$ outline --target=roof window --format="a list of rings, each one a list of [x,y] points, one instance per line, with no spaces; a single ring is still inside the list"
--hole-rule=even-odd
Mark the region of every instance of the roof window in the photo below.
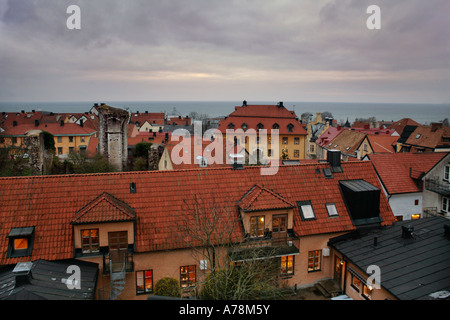
[[[9,241],[7,254],[8,258],[29,256],[31,255],[34,236],[34,227],[21,227],[17,228],[12,228],[8,235]]]
[[[334,203],[327,203],[326,206],[328,213],[329,216],[331,217],[338,216],[338,213],[336,207]]]
[[[309,201],[298,201],[297,204],[302,220],[313,220],[316,218],[315,215],[314,211],[312,207],[311,201],[307,200]]]

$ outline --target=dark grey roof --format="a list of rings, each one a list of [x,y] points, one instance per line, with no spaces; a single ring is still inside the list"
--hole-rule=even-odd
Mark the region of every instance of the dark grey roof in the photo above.
[[[98,275],[98,264],[79,260],[50,261],[42,260],[37,260],[32,263],[30,274],[21,272],[20,277],[20,284],[16,285],[18,275],[13,272],[15,265],[6,266],[0,269],[0,300],[93,300],[95,297],[96,284]],[[77,265],[80,269],[80,289],[75,288],[71,289],[66,285],[66,280],[70,278],[72,274],[67,272],[67,268],[71,265]]]
[[[444,224],[450,224],[449,220],[442,217],[433,217],[421,219],[397,222],[393,225],[373,230],[365,234],[355,235],[346,239],[344,237],[331,239],[329,244],[362,270],[367,270],[368,265],[377,265],[381,272],[381,286],[401,300],[424,300],[431,299],[430,294],[440,291],[450,291],[450,239],[444,235]],[[410,226],[414,228],[413,239],[406,239],[402,237],[402,226]],[[373,244],[376,236],[377,244]]]

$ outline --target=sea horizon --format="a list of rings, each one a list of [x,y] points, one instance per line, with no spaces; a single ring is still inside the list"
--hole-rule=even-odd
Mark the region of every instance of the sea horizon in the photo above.
[[[316,113],[328,111],[332,113],[333,117],[339,122],[348,120],[353,123],[356,118],[365,118],[374,117],[379,121],[395,121],[405,118],[410,118],[424,125],[434,122],[439,122],[450,116],[450,103],[421,103],[343,102],[294,101],[283,101],[284,106],[289,110],[294,111],[299,118],[304,113],[309,111],[315,118]],[[89,111],[95,103],[105,103],[113,107],[127,109],[132,112],[165,112],[167,116],[176,113],[187,116],[190,112],[196,112],[200,114],[206,114],[210,117],[219,117],[226,116],[233,112],[235,107],[242,105],[242,101],[207,101],[185,100],[151,100],[147,101],[70,101],[0,102],[0,112],[40,111],[68,113],[81,113]],[[248,101],[248,104],[277,104],[279,101]]]

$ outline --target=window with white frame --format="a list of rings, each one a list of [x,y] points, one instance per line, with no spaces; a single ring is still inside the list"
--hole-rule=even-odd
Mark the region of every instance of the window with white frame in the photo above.
[[[442,211],[447,212],[449,212],[450,210],[449,206],[450,204],[450,199],[445,197],[443,197],[442,200]]]
[[[450,165],[446,165],[448,166],[445,166],[444,171],[444,180],[446,181],[450,181]]]

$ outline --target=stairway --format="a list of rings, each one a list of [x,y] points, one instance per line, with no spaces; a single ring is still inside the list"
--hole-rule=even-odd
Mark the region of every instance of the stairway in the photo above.
[[[118,297],[122,292],[125,286],[126,268],[126,261],[124,258],[120,259],[121,258],[117,259],[119,260],[111,259],[109,264],[110,270],[110,279],[111,285],[110,300],[114,300],[118,298]],[[124,255],[119,254],[119,258],[120,257],[124,257]],[[111,257],[112,259],[112,254]]]

